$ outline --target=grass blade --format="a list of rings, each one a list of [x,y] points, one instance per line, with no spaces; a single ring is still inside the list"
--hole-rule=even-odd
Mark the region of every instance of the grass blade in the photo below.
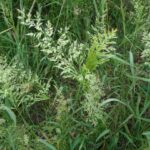
[[[50,150],[57,150],[53,145],[49,144],[46,140],[40,139],[38,141],[43,144]]]

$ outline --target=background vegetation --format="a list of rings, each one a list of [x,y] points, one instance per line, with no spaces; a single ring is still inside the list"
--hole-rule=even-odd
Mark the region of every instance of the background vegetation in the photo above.
[[[3,150],[123,150],[150,150],[150,1],[146,0],[32,0],[1,0],[0,3],[0,149]]]

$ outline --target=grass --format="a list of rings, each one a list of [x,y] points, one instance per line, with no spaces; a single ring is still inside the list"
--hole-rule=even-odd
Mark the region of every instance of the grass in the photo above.
[[[150,41],[150,22],[150,2],[146,0],[98,0],[78,0],[74,1],[68,0],[37,0],[31,1],[15,0],[1,0],[0,5],[0,111],[0,150],[59,150],[149,150],[150,148]]]

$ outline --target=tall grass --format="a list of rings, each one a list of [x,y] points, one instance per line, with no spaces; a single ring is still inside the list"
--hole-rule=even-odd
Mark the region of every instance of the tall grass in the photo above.
[[[122,149],[129,150],[146,150],[150,149],[150,64],[150,13],[150,2],[146,0],[77,0],[73,1],[69,0],[37,0],[31,1],[15,0],[1,0],[0,5],[0,88],[0,149],[5,150],[47,150],[118,150]]]

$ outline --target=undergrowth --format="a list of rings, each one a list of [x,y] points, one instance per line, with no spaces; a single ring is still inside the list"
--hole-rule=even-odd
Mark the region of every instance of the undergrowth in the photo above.
[[[0,149],[5,150],[47,150],[119,150],[123,149],[128,150],[146,150],[150,149],[150,100],[150,22],[150,2],[146,0],[113,0],[108,1],[104,0],[99,1],[95,0],[88,1],[82,0],[71,1],[67,0],[36,0],[30,1],[14,0],[1,0],[0,5],[0,66]]]

